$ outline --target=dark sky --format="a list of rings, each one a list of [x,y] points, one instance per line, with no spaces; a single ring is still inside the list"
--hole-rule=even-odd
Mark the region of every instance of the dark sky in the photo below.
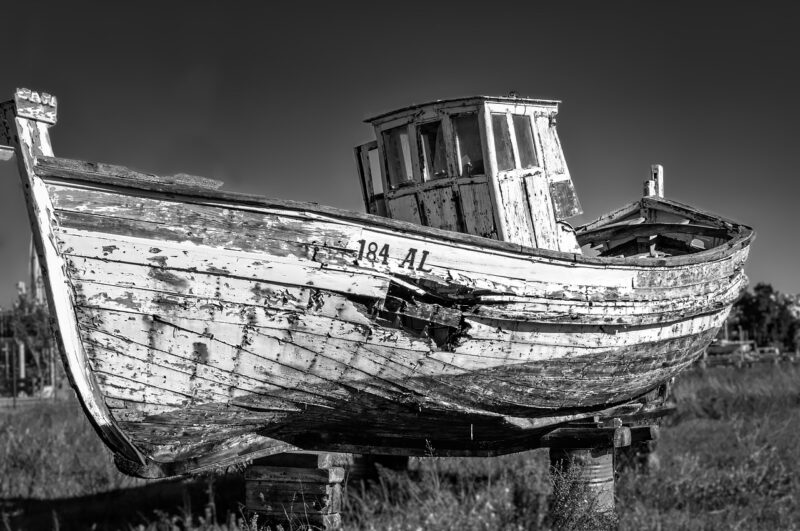
[[[351,146],[372,139],[372,130],[361,121],[368,116],[417,102],[468,95],[504,95],[513,90],[521,95],[562,100],[559,130],[572,176],[585,211],[577,224],[639,197],[651,163],[664,164],[667,197],[699,206],[756,227],[758,234],[747,269],[752,283],[768,282],[782,292],[800,292],[800,239],[797,234],[800,191],[796,154],[800,145],[800,20],[788,11],[760,2],[741,10],[709,3],[579,2],[371,2],[270,3],[240,2],[54,2],[16,3],[2,8],[4,49],[0,63],[0,98],[7,99],[17,86],[50,92],[59,98],[59,123],[51,132],[57,156],[116,163],[158,173],[183,172],[223,179],[227,189],[362,210]],[[0,272],[0,305],[11,303],[15,281],[25,278],[28,229],[14,165],[0,164]]]

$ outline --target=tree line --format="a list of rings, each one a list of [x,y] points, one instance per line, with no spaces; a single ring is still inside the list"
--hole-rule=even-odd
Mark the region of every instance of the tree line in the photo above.
[[[800,296],[794,296],[781,293],[767,283],[759,283],[751,290],[746,291],[734,305],[727,322],[728,337],[734,339],[755,341],[758,346],[774,346],[783,350],[796,351],[800,346]]]

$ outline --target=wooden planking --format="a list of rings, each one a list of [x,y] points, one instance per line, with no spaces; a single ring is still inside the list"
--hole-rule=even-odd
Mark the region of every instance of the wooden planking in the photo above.
[[[95,255],[97,258],[70,257],[71,268],[79,271],[82,279],[103,283],[146,287],[171,293],[184,293],[190,285],[194,296],[261,305],[267,304],[277,308],[305,308],[311,305],[311,296],[317,296],[313,290],[288,286],[267,286],[272,283],[262,280],[261,286],[258,278],[251,280],[219,275],[220,271],[234,272],[219,260],[206,267],[211,273],[157,267],[150,262],[140,265],[118,262],[111,266],[107,263],[110,255],[121,254],[142,261],[152,250],[151,244],[138,245],[128,248],[115,241],[113,246],[103,245],[109,241],[102,240],[87,247],[85,240],[71,251]],[[678,270],[663,269],[648,276],[641,275],[635,282],[644,286],[653,285],[670,288],[668,301],[675,311],[687,308],[680,298],[715,292],[720,284],[731,286],[729,279],[736,271],[730,261],[717,264],[709,264],[703,268],[682,268]],[[554,318],[558,317],[558,308],[564,306],[567,314],[596,313],[606,307],[601,299],[593,297],[597,302],[596,311],[591,310],[592,306],[578,306],[569,303],[570,295],[563,292],[563,286],[558,286],[565,301],[543,299],[543,304],[549,305]],[[162,244],[155,256],[159,263],[170,266],[169,257],[174,256],[185,262],[185,253],[180,248],[168,249]],[[665,311],[669,308],[652,295],[655,302],[650,306],[640,305],[636,314],[658,311]],[[681,282],[694,283],[700,281],[701,285],[683,290],[671,287]],[[486,294],[481,300],[509,301],[506,296],[492,298]],[[726,280],[709,283],[704,281],[704,277],[709,275]],[[582,291],[573,294],[581,300],[590,296],[588,292]],[[361,324],[370,322],[365,316],[356,316]],[[222,285],[228,295],[222,298],[218,292]],[[693,298],[692,301],[700,303],[706,300]],[[524,302],[524,298],[516,297],[516,302]],[[715,300],[708,300],[709,307],[713,306]],[[64,245],[70,245],[71,240],[67,239]],[[530,302],[537,303],[534,296]],[[532,312],[541,311],[533,307]]]
[[[479,350],[481,352],[486,353],[491,351],[491,349],[485,347],[487,346],[483,344]],[[211,332],[214,336],[215,338],[219,336],[220,336],[220,332],[218,329],[212,332]],[[424,374],[429,371],[423,369],[422,373],[418,372],[416,373],[420,376]],[[625,341],[622,341],[617,344],[623,346],[627,345]],[[181,324],[182,325],[178,325],[181,331],[186,327]],[[495,326],[493,325],[487,325],[487,328],[492,328]],[[575,346],[571,347],[573,350],[579,346],[577,345],[573,345]],[[520,342],[518,337],[514,340],[518,343]],[[181,332],[179,330],[178,334],[180,338],[180,336]],[[517,336],[519,336],[520,332],[516,332]],[[615,335],[611,335],[612,338],[616,337]],[[659,339],[664,340],[664,337]],[[609,335],[607,334],[603,334],[607,336]],[[505,345],[503,345],[503,348],[505,348]],[[489,335],[492,336],[491,332]],[[446,356],[445,354],[442,355]],[[438,370],[441,368],[437,369]]]
[[[135,221],[156,223],[177,230],[181,227],[195,227],[197,232],[183,236],[189,241],[199,241],[205,228],[226,230],[237,229],[229,237],[234,239],[230,244],[243,245],[244,236],[257,239],[263,237],[286,242],[309,242],[316,241],[319,245],[336,246],[353,234],[347,224],[311,219],[306,215],[288,210],[251,210],[239,208],[235,205],[200,204],[182,201],[169,197],[154,197],[129,195],[120,190],[105,190],[50,183],[48,187],[55,208],[59,211],[90,214]]]
[[[473,316],[466,318],[469,329],[469,339],[480,339],[505,344],[517,343],[555,347],[559,346],[579,348],[597,348],[606,349],[624,346],[633,346],[668,339],[691,336],[720,326],[726,312],[726,308],[721,308],[715,312],[696,316],[672,323],[668,326],[642,326],[638,327],[612,326],[583,327],[579,325],[572,326],[561,324],[547,324],[502,320]]]
[[[392,218],[395,219],[419,225],[424,225],[416,194],[411,194],[394,197],[390,197],[387,193],[387,203]]]
[[[453,248],[442,249],[431,244],[408,243],[402,236],[391,234],[374,235],[376,243],[389,246],[389,263],[385,267],[379,262],[372,263],[362,260],[360,264],[369,265],[372,271],[357,267],[344,269],[341,265],[310,261],[306,262],[299,258],[240,252],[234,250],[214,249],[191,245],[172,244],[167,241],[118,235],[108,235],[63,227],[57,235],[62,249],[72,255],[108,260],[114,257],[123,262],[153,264],[185,271],[199,271],[284,282],[306,284],[312,277],[317,277],[317,286],[347,293],[354,293],[377,298],[383,298],[388,278],[381,275],[395,273],[426,278],[443,285],[462,282],[473,289],[497,289],[523,294],[548,292],[561,293],[568,291],[558,273],[563,269],[556,264],[507,260],[466,250],[454,254]],[[570,279],[614,286],[632,286],[631,272],[598,269],[595,277],[587,271],[572,268]],[[487,261],[486,269],[493,267],[498,271],[518,272],[534,278],[537,272],[542,276],[540,280],[523,281],[494,274],[479,275],[462,271],[464,267],[479,268]],[[414,269],[403,263],[409,256],[409,245],[420,245],[414,252]],[[578,285],[573,288],[574,293],[582,294],[599,289]],[[426,252],[429,256],[424,265],[425,272],[418,271],[421,258]],[[446,268],[437,267],[436,262],[454,266]],[[457,264],[458,255],[464,260]]]
[[[277,289],[265,287],[262,291],[258,284],[243,282],[248,274],[255,282],[289,282],[298,278],[299,270],[290,269],[291,277],[275,275],[274,268],[269,270],[269,279],[259,278],[265,276],[260,260],[247,261],[237,257],[218,256],[221,252],[208,252],[200,253],[209,263],[205,266],[202,260],[192,260],[186,255],[187,249],[179,246],[170,249],[162,243],[153,254],[153,242],[124,245],[121,239],[111,240],[93,238],[91,234],[78,236],[66,231],[59,235],[65,248],[77,254],[69,259],[72,267],[84,271],[85,279],[105,283],[115,283],[114,277],[131,285],[149,283],[155,289],[181,292],[181,287],[192,286],[197,296],[213,297],[220,283],[240,287],[240,296],[233,302],[247,302],[258,303],[262,294],[266,300],[278,298],[295,305],[307,305],[312,292],[286,286]],[[564,284],[556,285],[549,291],[535,291],[536,285],[485,275],[485,278],[464,275],[450,270],[451,283],[477,288],[490,289],[495,292],[556,298],[600,301],[604,299],[676,300],[682,297],[713,293],[735,273],[734,265],[729,261],[704,267],[657,270],[646,276],[642,273],[632,284],[642,284],[643,288],[611,292],[574,288],[573,293]],[[338,283],[328,284],[339,291],[352,292],[357,284],[362,294],[375,296],[374,292],[363,291],[364,286],[345,275],[345,286]],[[112,267],[103,264],[112,256],[120,255],[123,260],[135,260],[147,268],[142,272],[128,262],[118,262]],[[332,269],[326,268],[317,280],[305,280],[321,287],[327,286],[322,280],[334,273]],[[383,293],[385,281],[377,278],[382,283],[377,286],[379,296]],[[681,282],[692,284],[686,288],[672,287]],[[227,276],[238,272],[243,278],[235,278]],[[725,280],[707,281],[707,276]],[[81,259],[78,254],[94,256]],[[192,267],[205,271],[191,271]]]
[[[569,252],[578,254],[582,253],[581,247],[578,242],[576,236],[575,231],[568,223],[560,221],[556,223],[556,232],[558,243],[558,249],[563,252]]]
[[[567,299],[576,298],[581,300],[626,299],[661,299],[712,293],[736,271],[733,260],[703,265],[643,270],[630,285],[651,287],[657,290],[638,289],[612,293],[597,292],[578,288],[571,293],[562,285],[556,285],[549,291],[540,294]],[[72,231],[64,230],[61,237],[67,250],[82,254],[89,254],[101,260],[108,260],[111,255],[120,255],[124,261],[130,257],[141,262],[143,257],[147,257],[150,264],[162,264],[173,268],[152,267],[145,278],[195,285],[195,277],[204,275],[185,268],[196,268],[196,261],[187,256],[187,247],[177,246],[170,249],[161,242],[145,242],[128,247],[120,247],[120,237],[114,241],[98,239],[99,243],[94,243],[92,233],[82,235],[81,243],[72,245],[68,236]],[[263,271],[262,260],[243,261],[242,254],[234,254],[230,258],[231,251],[220,251],[200,252],[208,264],[206,278],[198,286],[209,286],[209,290],[215,289],[214,284],[223,281],[218,277],[209,277],[208,274],[238,274],[259,277],[252,270]],[[311,268],[304,283],[351,293],[358,286],[362,294],[379,298],[385,293],[386,279],[378,279],[377,292],[364,292],[363,278],[353,279],[350,272],[336,272],[335,268],[328,266],[321,270],[321,274],[315,277],[317,269]],[[445,274],[451,278],[450,282],[462,282],[467,286],[511,293],[536,294],[532,289],[536,284],[514,282],[489,275],[476,278],[484,284],[475,284],[475,276],[467,277],[449,269]],[[296,282],[299,269],[287,264],[291,276],[280,276],[281,269],[270,265],[269,280],[289,283]],[[683,283],[698,285],[684,289],[674,287]],[[277,260],[292,262],[296,258],[277,256]],[[102,264],[93,264],[91,271],[103,270]],[[337,280],[330,284],[324,280],[333,275]],[[127,270],[123,263],[118,274],[124,274]],[[248,291],[257,290],[257,286],[249,286]],[[708,278],[726,279],[708,282]],[[226,276],[225,282],[237,281]],[[142,278],[135,278],[131,281],[142,282]],[[174,268],[171,256],[177,260]],[[218,255],[225,254],[225,260]],[[192,257],[197,253],[192,249]]]
[[[418,197],[424,212],[424,216],[428,226],[439,228],[445,230],[456,232],[460,231],[461,227],[457,205],[457,201],[453,187],[449,186],[443,186],[418,192]]]
[[[566,170],[561,147],[556,135],[555,128],[551,123],[551,115],[545,114],[537,114],[535,117],[535,128],[538,132],[543,155],[543,163],[549,177],[558,174],[564,174]]]
[[[309,385],[327,389],[323,403],[338,395],[344,400],[350,394],[334,383],[346,373],[352,374],[354,381],[360,372],[359,366],[350,366],[335,358],[338,354],[320,354],[308,346],[309,342],[302,338],[291,342],[263,334],[253,329],[222,323],[209,323],[177,318],[155,320],[147,316],[106,310],[85,311],[84,327],[86,340],[111,346],[119,344],[92,332],[96,331],[131,345],[139,345],[147,349],[148,356],[156,350],[173,354],[185,360],[197,358],[198,345],[203,345],[203,364],[244,378],[230,386],[248,390],[248,382],[253,378],[252,386],[261,385],[265,393],[280,389],[291,397],[293,392],[310,402],[316,393],[305,391]],[[177,361],[166,360],[163,367],[170,370]],[[323,339],[316,344],[324,344]]]
[[[596,219],[577,228],[576,230],[579,236],[583,233],[597,228],[632,219],[637,219],[640,217],[641,207],[640,201],[634,201],[602,215]]]
[[[555,124],[556,113],[545,114],[537,113],[534,117],[535,127],[541,146],[544,166],[550,187],[550,193],[553,201],[556,218],[559,221],[582,213],[582,209],[568,170]]]
[[[672,213],[676,215],[684,217],[699,223],[707,223],[716,226],[727,228],[737,228],[742,231],[743,226],[734,221],[710,212],[704,211],[676,201],[659,197],[643,197],[641,203],[643,208],[652,209]]]
[[[81,288],[84,304],[130,312],[132,307],[143,313],[156,313],[170,318],[174,317],[189,318],[200,324],[209,318],[220,323],[231,323],[241,326],[265,327],[277,330],[289,329],[365,343],[386,343],[394,345],[394,354],[400,355],[403,348],[410,348],[424,352],[433,349],[430,342],[408,340],[400,330],[383,330],[373,324],[368,327],[363,324],[354,325],[313,315],[298,315],[294,309],[291,313],[261,312],[255,306],[248,309],[240,305],[171,295],[167,305],[162,302],[163,294],[153,291],[118,288],[84,282]],[[487,358],[485,363],[480,359],[457,364],[464,367],[486,366],[486,363],[495,364],[492,353],[495,347],[474,340],[481,335],[470,329],[459,342],[456,352],[475,352],[474,356]],[[503,315],[501,311],[487,312],[484,306],[478,314],[502,319],[492,322],[488,336],[497,337],[497,332],[508,328],[512,323],[503,322],[511,318],[535,320],[535,309],[547,308],[547,302],[543,302],[538,306],[525,309],[530,313]],[[591,341],[587,348],[604,348],[616,344],[618,323],[606,323],[605,315],[613,309],[613,305],[598,308],[598,323],[611,325],[599,337],[608,336],[609,342]],[[544,351],[555,347],[546,341],[540,341],[539,350],[545,356],[577,354],[578,338],[582,333],[580,328],[565,329],[577,338],[567,346],[571,349],[548,353]],[[576,324],[587,321],[571,306],[563,310],[566,322]],[[621,316],[637,312],[636,307],[620,305],[615,314]],[[437,359],[453,363],[452,359],[445,354],[431,354]],[[553,322],[542,330],[562,331]],[[527,356],[534,355],[533,351],[527,352],[528,346],[521,346],[519,351]],[[501,333],[497,348],[505,348],[504,343],[508,342]],[[685,310],[676,310],[677,317],[683,318]],[[657,322],[658,314],[654,314],[652,320]],[[645,315],[640,322],[648,322]],[[721,308],[719,302],[712,307]]]
[[[676,223],[650,223],[634,225],[627,224],[602,227],[582,232],[579,239],[582,244],[602,242],[614,239],[633,238],[642,236],[678,234],[687,234],[727,239],[733,236],[729,229],[694,224]]]
[[[515,176],[498,177],[501,200],[503,207],[500,215],[504,216],[506,231],[506,240],[528,247],[537,247],[535,236],[532,224],[529,206],[526,193],[521,180]]]
[[[136,382],[113,373],[103,372],[92,373],[107,396],[123,400],[133,400],[141,402],[145,401],[146,393],[146,385],[140,382]],[[147,403],[163,406],[167,406],[178,408],[186,404],[188,400],[186,396],[167,389],[162,389],[157,393],[150,393],[148,397],[150,401]]]
[[[527,197],[527,201],[530,206],[531,220],[535,236],[537,247],[546,249],[559,250],[559,245],[556,222],[554,211],[547,179],[541,172],[523,177],[523,181]]]
[[[322,468],[301,467],[293,466],[267,466],[254,464],[247,467],[245,471],[245,480],[254,480],[283,482],[290,479],[307,483],[322,483],[341,482],[345,480],[345,468],[337,466],[322,469]]]
[[[222,358],[215,352],[209,351],[206,342],[198,341],[186,344],[182,350],[165,351],[154,346],[140,344],[120,336],[113,331],[96,329],[85,326],[83,335],[90,361],[97,370],[117,375],[161,390],[166,383],[170,392],[179,392],[192,401],[227,402],[239,396],[260,395],[272,399],[271,408],[277,411],[298,411],[297,405],[277,395],[287,388],[226,367],[231,361]],[[104,312],[89,312],[83,309],[80,314],[90,319],[96,316],[109,316]],[[148,404],[155,403],[150,397],[142,397],[142,402]]]
[[[424,355],[467,369],[484,368],[498,365],[499,361],[493,353],[498,349],[502,351],[507,348],[509,353],[516,348],[511,343],[526,344],[517,348],[518,356],[503,356],[501,361],[519,362],[581,354],[581,349],[607,348],[624,344],[621,337],[611,331],[587,335],[588,340],[581,345],[577,338],[581,336],[581,332],[572,332],[576,339],[562,345],[554,344],[549,338],[561,330],[553,325],[542,327],[541,339],[536,344],[536,348],[530,346],[534,341],[529,338],[523,341],[512,335],[508,329],[508,323],[492,320],[490,326],[501,332],[497,341],[487,342],[480,329],[466,333],[455,350],[457,354],[472,353],[472,357],[459,360],[447,353],[436,352],[432,343],[410,340],[400,330],[387,330],[374,326],[366,331],[363,327],[307,315],[300,315],[290,318],[277,316],[261,319],[259,312],[244,312],[233,305],[226,305],[213,315],[214,323],[234,325],[238,327],[251,326],[256,330],[267,329],[266,333],[287,341],[301,342],[304,347],[320,350],[315,344],[325,344],[329,348],[357,349],[359,342],[367,345],[392,346],[391,354],[382,349],[389,365],[415,353],[404,354],[403,350],[411,346],[418,346],[417,355],[404,363],[420,374],[415,364]],[[146,302],[147,292],[124,290],[125,297],[100,291],[107,296],[100,304],[104,310],[129,311],[126,306],[113,302],[119,300],[140,301],[140,311],[146,313],[153,308]],[[196,312],[195,308],[176,301],[175,305],[160,314],[169,320],[178,319],[196,323],[199,327],[210,318],[204,311]],[[190,355],[172,362],[188,371],[193,363],[198,362]],[[222,373],[214,378],[229,384]],[[642,341],[653,339],[639,332]],[[607,337],[608,341],[598,341],[596,337]],[[106,286],[97,286],[98,290],[106,290]],[[149,296],[154,299],[160,295],[153,293]],[[497,338],[498,334],[490,335],[488,339]],[[585,328],[587,332],[594,330],[591,326]],[[227,365],[220,369],[231,370]],[[96,297],[87,297],[91,302]]]
[[[364,321],[355,323],[342,310],[349,302],[331,297],[325,303],[306,309],[276,309],[265,306],[251,305],[227,301],[222,298],[216,299],[201,298],[140,288],[108,285],[82,281],[79,285],[78,307],[87,308],[191,319],[201,322],[208,321],[284,331],[288,330],[328,337],[335,337],[359,343],[381,345],[391,344],[394,349],[427,352],[433,348],[431,339],[421,336],[404,335],[400,329],[381,325],[375,320],[366,320],[366,312],[359,314]]]
[[[747,281],[742,275],[723,287],[721,291],[702,297],[686,297],[674,300],[645,302],[641,301],[598,301],[591,305],[577,304],[573,301],[557,301],[543,299],[503,296],[480,296],[480,301],[487,303],[472,307],[471,313],[484,316],[502,319],[539,322],[604,325],[651,325],[683,319],[694,315],[711,312],[732,304],[738,297]]]
[[[472,359],[465,359],[456,363],[454,357],[446,353],[433,353],[433,358],[471,369],[484,368],[498,364],[493,353],[497,348],[501,352],[508,352],[501,361],[529,361],[533,359],[544,359],[567,356],[571,354],[577,356],[583,348],[594,349],[628,345],[643,341],[668,338],[675,334],[685,334],[686,328],[673,330],[665,336],[657,330],[637,331],[639,339],[631,339],[634,333],[620,334],[610,333],[574,334],[574,340],[560,345],[553,343],[553,338],[566,337],[562,330],[552,326],[543,328],[535,338],[529,332],[522,335],[520,331],[503,333],[500,340],[493,340],[497,335],[500,321],[492,321],[487,325],[481,325],[488,330],[483,335],[473,319],[470,323],[470,333],[456,350],[456,354],[460,355],[467,351],[476,353]],[[201,327],[204,321],[202,315],[193,320]],[[303,343],[304,347],[319,350],[321,346],[313,347],[311,343]],[[327,340],[328,349],[333,348],[337,341]],[[292,340],[296,342],[303,338],[292,332]],[[397,358],[401,353],[395,348],[390,356]],[[431,366],[426,366],[418,375],[425,374]],[[521,353],[519,357],[512,357],[512,351]],[[484,335],[484,341],[474,341]],[[581,336],[586,336],[587,340],[579,341]],[[317,330],[318,334],[324,332],[325,328]],[[180,312],[191,315],[191,311]],[[705,329],[698,326],[698,331]],[[278,334],[285,339],[285,334]]]
[[[573,185],[571,179],[566,180],[552,181],[549,184],[550,192],[555,210],[555,215],[557,220],[562,220],[582,214],[582,209]]]
[[[435,371],[447,373],[458,369],[431,363],[420,369],[420,361],[430,352],[430,348],[420,351],[397,348],[390,342],[367,342],[354,339],[304,331],[300,327],[285,329],[240,325],[236,323],[216,323],[209,325],[201,320],[174,315],[158,318],[156,328],[150,316],[104,309],[84,309],[80,312],[90,317],[86,320],[86,330],[97,330],[122,340],[139,338],[137,344],[175,355],[182,359],[165,358],[165,366],[174,366],[185,371],[191,371],[191,364],[205,364],[225,372],[246,375],[244,382],[227,382],[222,374],[210,374],[208,378],[218,380],[232,386],[245,385],[256,386],[261,382],[270,382],[275,373],[263,377],[264,367],[274,367],[276,371],[283,371],[285,366],[294,367],[299,362],[299,370],[304,371],[306,363],[316,367],[309,373],[318,374],[326,381],[341,379],[341,375],[347,373],[349,380],[354,381],[376,376],[401,379],[409,375]],[[228,347],[240,345],[244,336],[248,346],[259,345],[261,350],[253,349],[253,355],[226,357],[232,350]],[[283,387],[297,383],[280,378],[273,384]],[[146,343],[143,339],[142,330],[155,337]],[[176,329],[172,337],[164,337],[163,329],[170,331]],[[243,362],[249,369],[239,373]],[[129,329],[134,336],[125,336],[123,332]],[[179,337],[186,341],[173,341]],[[302,375],[289,371],[302,379]],[[93,322],[92,316],[100,323]]]
[[[110,177],[139,182],[150,182],[155,184],[194,187],[215,190],[221,187],[224,183],[219,180],[181,173],[170,176],[160,176],[153,174],[141,172],[117,165],[102,163],[92,163],[88,166],[81,161],[65,159],[59,159],[64,172],[88,171],[92,174],[101,178]]]
[[[551,408],[555,409],[596,406],[627,400],[667,379],[682,369],[698,356],[703,346],[714,336],[717,328],[697,336],[662,341],[654,344],[602,351],[577,358],[551,359],[544,363],[516,364],[483,371],[474,371],[442,380],[450,385],[452,399],[466,406],[509,415],[530,416],[532,412],[526,408]]]
[[[489,186],[487,182],[475,184],[460,184],[459,189],[464,225],[467,233],[487,238],[497,239],[497,236],[494,220],[494,211],[492,207]]]
[[[130,263],[151,266],[150,276],[175,283],[185,282],[178,277],[172,277],[173,270],[191,273],[202,273],[220,276],[284,284],[291,286],[305,286],[379,299],[384,298],[390,281],[386,276],[369,272],[360,273],[328,267],[320,263],[307,260],[294,260],[270,255],[196,246],[166,245],[164,241],[121,237],[108,238],[105,234],[62,228],[57,236],[62,250],[69,256],[97,259],[122,263]]]
[[[459,245],[476,246],[482,249],[535,257],[574,260],[581,264],[607,266],[630,265],[630,260],[623,258],[574,257],[547,250],[521,247],[513,243],[497,240],[487,240],[467,234],[450,233],[433,228],[424,227],[403,221],[357,213],[313,204],[282,200],[273,200],[251,195],[214,191],[178,186],[159,185],[146,182],[128,181],[111,177],[100,178],[91,174],[91,163],[82,163],[84,167],[67,171],[62,160],[51,157],[36,157],[36,174],[50,178],[71,180],[80,186],[112,188],[125,192],[154,197],[166,193],[185,202],[213,204],[221,208],[236,208],[241,210],[266,211],[276,208],[286,212],[301,213],[312,218],[334,220],[338,223],[346,223],[397,232],[405,232],[420,238],[442,239]],[[724,256],[730,249],[748,245],[753,236],[753,231],[748,227],[735,224],[740,234],[733,240],[718,248],[686,256],[670,257],[667,262],[662,258],[636,261],[638,266],[671,264],[675,265],[694,264]],[[502,227],[498,226],[498,231],[502,232]]]
[[[425,358],[421,354],[394,349],[390,345],[367,345],[292,331],[277,331],[248,329],[224,323],[211,323],[179,318],[161,319],[155,322],[145,316],[103,310],[95,313],[96,319],[85,320],[87,331],[96,330],[119,339],[190,359],[198,342],[205,344],[206,363],[215,367],[264,381],[264,392],[270,391],[268,384],[286,389],[278,396],[298,402],[323,404],[331,400],[350,400],[349,387],[388,398],[398,399],[398,393],[413,391],[420,396],[432,395],[427,384],[408,378],[429,375],[460,374],[463,370],[439,361]],[[154,366],[149,369],[164,378],[164,371]],[[122,371],[133,379],[134,370],[123,367]]]
[[[575,269],[576,262],[562,263],[539,259],[535,261],[518,257],[506,256],[445,244],[447,251],[442,251],[440,246],[413,238],[401,237],[393,233],[371,231],[367,234],[359,228],[323,223],[315,220],[307,222],[305,233],[319,241],[331,240],[325,235],[331,230],[341,247],[343,240],[350,242],[346,244],[354,253],[358,244],[353,241],[363,237],[379,243],[389,243],[393,260],[385,270],[398,271],[397,265],[405,258],[405,251],[411,246],[416,246],[421,252],[428,251],[430,255],[427,263],[447,269],[439,273],[438,278],[455,276],[449,269],[463,270],[467,269],[484,274],[501,269],[510,277],[523,278],[531,283],[554,282],[563,288],[565,280],[584,282],[588,285],[604,283],[603,276],[624,274],[625,269],[602,268],[597,266]],[[136,206],[114,205],[119,211],[118,215],[133,216],[137,214],[148,219],[169,219],[167,212],[176,210],[175,204],[142,200]],[[285,223],[279,218],[269,218],[265,223],[269,230],[263,230],[261,235],[275,231],[289,233],[301,222],[293,218]],[[259,215],[240,212],[232,215],[230,224],[256,227],[264,217]],[[214,224],[214,215],[203,215],[204,210],[198,209],[197,216],[191,221],[200,227]],[[302,249],[295,246],[294,250],[285,250],[288,243],[270,247],[278,254],[309,252],[308,248]],[[179,223],[188,219],[170,219],[170,225],[178,231]],[[328,253],[325,259],[337,258],[331,252],[339,253],[335,248],[322,250]],[[404,269],[407,275],[425,277],[420,271]],[[631,286],[630,277],[626,280],[615,281],[616,286]],[[99,197],[105,201],[114,201],[108,195]],[[494,281],[502,284],[502,277],[496,275]],[[347,230],[355,231],[348,239]],[[568,273],[564,271],[565,264],[571,269]],[[641,272],[650,268],[640,267]]]

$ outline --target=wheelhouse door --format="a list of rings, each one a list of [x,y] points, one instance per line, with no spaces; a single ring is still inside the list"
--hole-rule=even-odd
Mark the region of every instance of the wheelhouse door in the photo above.
[[[535,143],[534,125],[531,114],[520,114],[512,112],[504,106],[487,105],[485,109],[485,120],[487,132],[487,147],[494,166],[498,193],[498,213],[501,218],[505,240],[526,246],[558,250],[559,245],[556,220],[550,193],[549,182],[540,162],[540,156]]]

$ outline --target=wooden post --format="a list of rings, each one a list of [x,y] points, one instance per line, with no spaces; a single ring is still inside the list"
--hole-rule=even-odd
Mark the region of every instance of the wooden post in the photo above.
[[[300,452],[280,454],[256,460],[245,471],[245,505],[248,512],[258,516],[258,525],[266,525],[299,526],[313,526],[327,531],[341,529],[341,511],[343,482],[345,478],[345,468],[353,463],[353,454],[320,453]]]
[[[663,166],[659,164],[652,164],[651,167],[651,179],[654,183],[655,187],[655,194],[657,197],[664,198],[664,183]]]
[[[339,530],[342,526],[341,516],[343,491],[346,481],[377,479],[376,464],[394,470],[407,470],[409,457],[403,456],[367,455],[332,453],[298,452],[280,454],[256,460],[245,470],[245,505],[248,512],[258,516],[258,524],[290,526],[312,526],[326,530]]]
[[[19,367],[18,372],[20,380],[24,380],[26,378],[25,357],[25,345],[22,341],[17,341],[18,350],[19,356]]]
[[[17,363],[14,362],[15,356],[12,355],[11,360],[12,358],[12,392],[13,396],[12,401],[13,408],[16,408],[17,402],[17,385],[18,371],[16,367]]]

